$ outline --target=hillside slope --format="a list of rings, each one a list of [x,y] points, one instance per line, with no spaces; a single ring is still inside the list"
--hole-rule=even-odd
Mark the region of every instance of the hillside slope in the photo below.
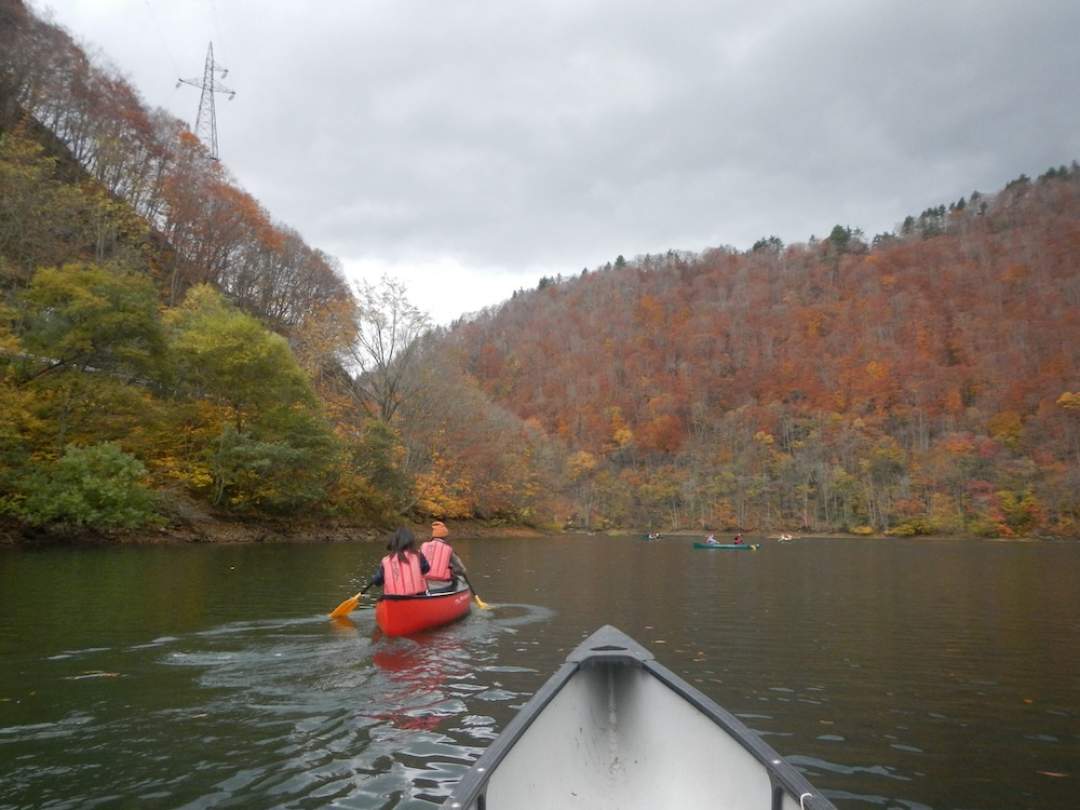
[[[933,208],[866,246],[858,232],[838,226],[826,240],[784,248],[774,237],[743,254],[729,249],[645,257],[566,280],[549,281],[453,329],[445,339],[488,394],[523,418],[534,420],[577,450],[578,517],[586,522],[878,529],[903,533],[968,530],[991,534],[1076,531],[1080,488],[1080,423],[1071,393],[1080,390],[1080,173],[1075,163],[1032,181],[1023,176],[1000,193]]]

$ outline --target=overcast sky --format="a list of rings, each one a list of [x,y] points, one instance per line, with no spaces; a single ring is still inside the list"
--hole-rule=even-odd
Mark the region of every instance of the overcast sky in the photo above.
[[[892,228],[906,215],[1080,157],[1080,1],[910,0],[681,1],[565,0],[524,1],[414,0],[34,0],[91,49],[99,48],[152,104],[193,123],[199,90],[175,86],[177,76],[200,76],[210,39],[238,97],[218,102],[219,151],[233,174],[280,221],[298,229],[310,243],[340,258],[351,277],[389,273],[406,282],[414,301],[441,322],[505,299],[517,288],[534,286],[542,275],[568,274],[626,255],[729,244],[741,249],[772,233],[791,243],[826,234],[836,222],[863,228],[867,235]]]

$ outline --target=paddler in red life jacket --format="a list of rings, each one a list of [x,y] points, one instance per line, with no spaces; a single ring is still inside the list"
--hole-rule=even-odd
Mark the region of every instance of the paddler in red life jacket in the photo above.
[[[743,541],[741,533],[736,535],[733,541],[733,544],[738,545],[742,545]]]
[[[453,550],[448,540],[448,529],[442,521],[434,521],[431,528],[431,539],[423,543],[420,551],[430,564],[430,570],[426,575],[431,592],[451,590],[456,587],[458,577],[466,573],[465,566]]]
[[[406,596],[427,593],[427,583],[423,576],[431,570],[428,560],[416,549],[414,536],[408,528],[399,527],[386,545],[389,552],[381,561],[380,566],[371,580],[373,586],[382,586],[384,595],[395,596]]]

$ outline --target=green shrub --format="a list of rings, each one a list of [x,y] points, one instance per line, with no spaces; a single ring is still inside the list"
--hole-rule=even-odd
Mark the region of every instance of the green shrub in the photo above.
[[[968,522],[966,531],[974,536],[992,538],[1008,536],[1008,527],[987,517],[978,517]]]
[[[318,419],[301,412],[284,412],[289,424],[277,431],[265,431],[268,435],[261,437],[226,426],[213,449],[207,454],[213,479],[212,503],[241,511],[262,511],[284,514],[292,513],[318,504],[326,498],[327,489],[335,474],[333,438]]]
[[[997,496],[1004,522],[1011,532],[1019,536],[1029,536],[1042,522],[1042,505],[1031,491],[1017,492],[1004,490],[997,492]]]
[[[903,537],[908,537],[920,535],[929,535],[934,533],[934,525],[929,521],[922,518],[912,518],[891,528],[884,533],[888,536]]]
[[[24,497],[14,502],[12,510],[17,516],[34,525],[56,524],[105,529],[112,528],[135,528],[152,522],[156,516],[153,494],[141,484],[147,471],[140,462],[110,442],[87,447],[69,446],[62,458],[51,464],[38,468],[23,483],[22,490]]]
[[[886,530],[885,535],[893,537],[909,537],[914,536],[919,533],[916,528],[910,523],[903,523]]]

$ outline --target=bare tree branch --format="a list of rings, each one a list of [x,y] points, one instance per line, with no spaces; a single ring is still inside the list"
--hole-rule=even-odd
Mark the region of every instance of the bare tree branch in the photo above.
[[[375,416],[387,422],[391,421],[403,397],[408,395],[406,373],[415,353],[417,339],[430,328],[430,317],[409,302],[403,284],[384,276],[377,285],[366,281],[357,284],[355,316],[357,331],[356,342],[349,348],[347,360],[353,376],[353,392]]]

